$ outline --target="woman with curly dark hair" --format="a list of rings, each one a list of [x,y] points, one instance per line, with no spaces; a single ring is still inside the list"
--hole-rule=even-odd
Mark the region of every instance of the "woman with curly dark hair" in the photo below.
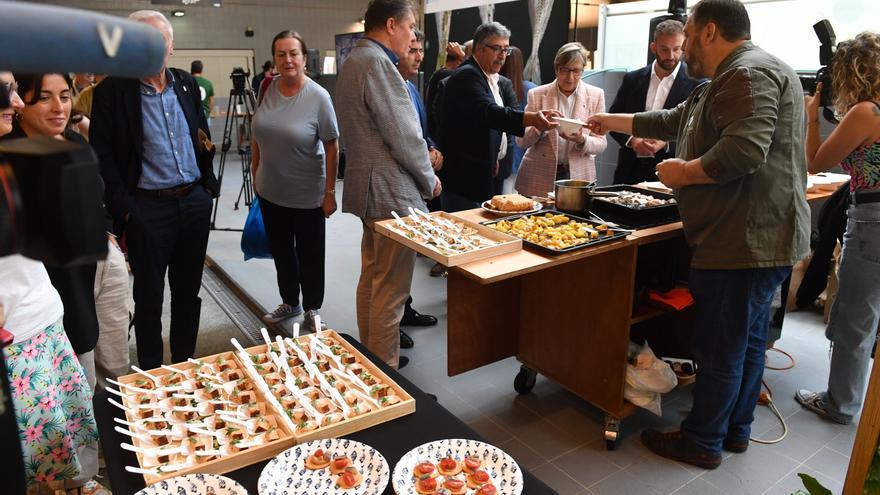
[[[862,406],[871,351],[880,318],[880,34],[864,32],[839,44],[832,63],[832,84],[835,112],[842,120],[824,142],[820,138],[818,120],[820,94],[823,88],[819,85],[814,95],[805,97],[807,119],[806,152],[810,172],[817,173],[839,165],[850,174],[851,199],[839,270],[839,291],[832,308],[826,336],[834,343],[827,392],[799,390],[795,398],[806,408],[829,420],[843,424],[849,424]]]

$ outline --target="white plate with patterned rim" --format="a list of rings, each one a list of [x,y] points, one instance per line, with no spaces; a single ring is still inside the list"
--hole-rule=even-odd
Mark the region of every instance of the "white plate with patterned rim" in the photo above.
[[[389,466],[382,454],[372,447],[350,439],[336,438],[317,440],[298,445],[279,454],[266,465],[259,478],[258,491],[260,495],[377,495],[382,493],[388,484],[390,472]],[[305,461],[318,449],[322,449],[332,456],[348,456],[352,461],[353,467],[357,468],[362,477],[362,482],[354,488],[346,490],[339,487],[336,483],[338,476],[331,474],[329,468],[311,470],[305,467]]]
[[[156,482],[140,491],[134,495],[248,495],[247,490],[234,480],[219,475],[199,473],[175,477]]]
[[[534,213],[539,211],[544,207],[541,203],[537,201],[532,200],[532,208],[528,210],[520,211],[505,211],[499,210],[492,208],[491,200],[487,200],[481,204],[481,208],[488,212],[498,216],[512,216],[516,215]]]
[[[480,441],[465,439],[445,439],[423,444],[413,449],[404,455],[396,465],[392,477],[392,487],[397,495],[419,495],[416,490],[412,471],[418,463],[426,460],[437,464],[443,457],[452,457],[462,461],[469,456],[474,456],[483,459],[483,469],[490,474],[491,482],[496,488],[498,494],[513,495],[521,495],[523,488],[523,478],[522,471],[514,459],[500,448]],[[466,494],[475,494],[476,490],[468,489]]]

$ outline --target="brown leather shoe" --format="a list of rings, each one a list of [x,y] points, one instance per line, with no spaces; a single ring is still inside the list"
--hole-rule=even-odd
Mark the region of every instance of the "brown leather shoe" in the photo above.
[[[723,449],[729,452],[736,453],[742,453],[746,452],[749,446],[749,440],[737,440],[726,438],[723,443]]]
[[[722,460],[720,455],[710,453],[700,450],[689,441],[683,437],[680,431],[664,433],[651,429],[646,429],[641,434],[641,441],[647,448],[656,454],[669,459],[694,465],[706,469],[715,469],[720,465]]]

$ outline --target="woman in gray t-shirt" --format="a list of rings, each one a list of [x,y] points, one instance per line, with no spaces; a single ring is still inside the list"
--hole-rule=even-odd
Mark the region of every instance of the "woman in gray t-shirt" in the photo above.
[[[303,324],[305,331],[315,331],[315,319],[322,304],[324,293],[325,219],[336,211],[335,182],[338,160],[338,129],[333,106],[328,92],[305,75],[306,44],[299,35],[291,31],[283,31],[273,38],[272,51],[278,76],[265,87],[252,122],[253,144],[253,166],[255,190],[259,198],[270,249],[276,266],[277,280],[282,301],[277,309],[262,318],[268,323],[276,323],[306,311]],[[303,295],[302,305],[299,301],[301,287]]]

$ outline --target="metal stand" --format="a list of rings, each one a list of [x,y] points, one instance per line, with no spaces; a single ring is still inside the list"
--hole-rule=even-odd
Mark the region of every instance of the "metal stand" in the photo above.
[[[225,170],[227,155],[232,146],[232,132],[237,131],[237,152],[240,158],[242,179],[242,184],[234,205],[234,210],[238,210],[243,196],[245,203],[250,208],[254,194],[251,179],[252,154],[251,145],[251,123],[255,108],[255,95],[251,89],[247,88],[240,91],[232,88],[230,95],[224,128],[220,160],[218,171],[218,181],[222,191],[222,183]],[[211,230],[230,231],[242,231],[242,228],[217,228],[216,221],[220,196],[214,200],[214,206],[210,226]]]

